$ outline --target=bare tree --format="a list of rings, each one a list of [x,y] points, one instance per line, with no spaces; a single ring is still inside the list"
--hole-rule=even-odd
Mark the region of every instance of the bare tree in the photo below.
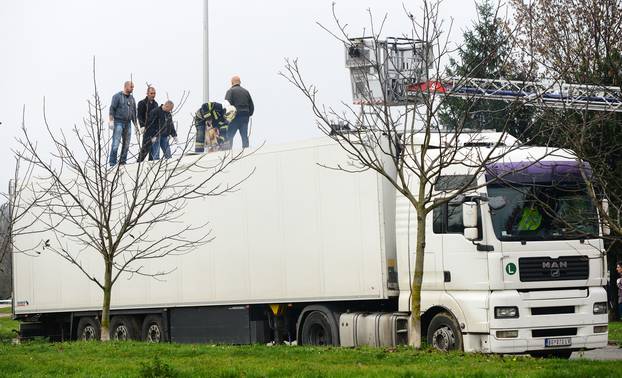
[[[511,4],[515,10],[515,22],[518,26],[517,39],[543,76],[559,78],[569,83],[576,83],[576,89],[584,92],[585,108],[568,108],[547,112],[544,116],[545,121],[538,126],[541,131],[553,136],[550,140],[550,144],[573,150],[578,159],[589,163],[589,168],[583,169],[583,175],[593,202],[598,208],[605,229],[613,231],[607,239],[614,242],[608,244],[610,252],[610,273],[615,274],[615,255],[619,259],[622,253],[618,242],[622,236],[622,134],[620,123],[622,119],[621,91],[622,87],[622,41],[619,37],[622,33],[622,2],[618,0],[579,1],[563,2],[544,0],[525,1],[512,0]],[[597,103],[609,105],[598,111],[590,110]],[[587,90],[587,84],[596,89]]]
[[[0,299],[10,298],[11,292],[11,258],[10,239],[9,239],[11,223],[10,222],[9,208],[8,203],[5,203],[0,206]]]
[[[30,180],[32,176],[34,165],[19,158],[25,151],[16,152],[14,176],[10,181],[8,185],[8,191],[4,192],[0,192],[0,197],[4,199],[5,203],[0,207],[0,275],[4,278],[0,281],[0,285],[6,285],[6,288],[0,288],[0,296],[11,294],[12,278],[12,254],[14,251],[13,236],[17,235],[26,235],[36,232],[37,217],[31,217],[27,219],[34,208],[37,201],[48,194],[44,191],[37,193],[31,193],[32,197],[30,203],[22,203],[20,194],[29,190],[31,185]]]
[[[36,222],[37,228],[15,245],[16,253],[53,253],[68,262],[102,290],[101,340],[108,340],[112,288],[121,277],[130,278],[136,274],[159,279],[176,268],[170,265],[152,272],[145,267],[148,261],[191,252],[212,239],[208,223],[192,224],[183,218],[185,208],[195,200],[208,196],[218,196],[235,190],[248,176],[226,184],[222,176],[237,161],[243,158],[242,152],[214,154],[188,155],[192,141],[188,132],[185,142],[178,145],[174,158],[109,167],[107,158],[111,141],[111,134],[104,126],[103,106],[98,93],[93,64],[94,97],[88,102],[88,114],[81,127],[74,126],[68,137],[63,130],[55,130],[45,121],[47,136],[45,143],[53,149],[50,157],[41,152],[25,124],[19,143],[22,150],[18,154],[18,159],[33,166],[33,175],[14,196],[13,208],[26,216],[16,222],[19,227]],[[99,263],[93,264],[93,255]]]
[[[566,82],[586,84],[620,86],[622,73],[621,49],[622,43],[618,37],[622,32],[622,3],[618,0],[594,0],[569,2],[546,0],[510,0],[515,12],[514,21],[517,31],[516,37],[539,70],[548,77],[558,76]]]
[[[513,124],[515,112],[526,105],[526,101],[511,101],[501,110],[505,117],[496,125],[497,133],[467,129],[466,120],[471,120],[471,111],[477,109],[478,97],[467,98],[462,108],[454,107],[454,124],[449,132],[440,123],[441,111],[451,90],[442,85],[449,80],[444,65],[452,52],[448,38],[451,22],[448,26],[439,16],[439,2],[424,1],[421,9],[415,12],[405,11],[411,26],[407,33],[395,39],[383,39],[383,28],[387,20],[386,14],[378,23],[370,12],[370,29],[360,38],[352,38],[346,26],[333,11],[336,32],[321,26],[346,47],[348,63],[352,70],[354,97],[359,107],[343,103],[343,110],[321,104],[318,98],[318,89],[305,81],[297,60],[287,60],[282,75],[309,100],[320,130],[334,139],[350,157],[350,166],[328,167],[351,173],[372,170],[385,177],[412,206],[416,233],[414,267],[411,271],[410,304],[411,309],[410,344],[416,347],[421,346],[421,296],[426,238],[426,218],[438,207],[466,196],[468,201],[487,200],[477,194],[477,189],[487,185],[486,169],[523,146],[520,140],[508,134],[508,127]],[[493,46],[489,48],[492,54],[481,57],[481,65],[492,59],[501,60]],[[454,88],[460,87],[471,72],[462,73],[463,77],[453,78]],[[543,156],[533,157],[531,164],[537,163]],[[496,180],[511,172],[506,172],[488,180]],[[407,54],[417,52],[413,57]]]

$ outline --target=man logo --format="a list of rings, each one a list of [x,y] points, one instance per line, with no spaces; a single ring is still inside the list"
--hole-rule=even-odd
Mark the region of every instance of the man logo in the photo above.
[[[561,276],[561,270],[564,269],[564,270],[568,268],[568,263],[565,261],[545,261],[547,262],[542,262],[542,268],[543,270],[547,270],[550,272],[550,276],[554,278],[557,278]]]

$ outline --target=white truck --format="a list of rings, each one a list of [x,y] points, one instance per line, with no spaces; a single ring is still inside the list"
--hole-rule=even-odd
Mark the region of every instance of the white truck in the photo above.
[[[409,203],[381,176],[373,172],[350,174],[323,167],[347,162],[347,156],[333,139],[326,137],[299,143],[263,148],[234,165],[230,178],[256,170],[238,191],[224,196],[193,200],[188,206],[183,221],[193,225],[209,221],[215,240],[190,253],[151,261],[149,268],[174,271],[161,280],[139,276],[118,280],[113,289],[111,312],[111,333],[113,337],[154,341],[228,343],[238,344],[295,341],[299,344],[355,346],[360,345],[386,346],[407,343],[410,311],[410,284],[414,267],[415,218]],[[476,242],[466,239],[462,219],[462,203],[452,202],[429,214],[422,299],[422,330],[427,340],[438,348],[490,353],[528,353],[567,356],[574,350],[603,347],[607,344],[606,264],[601,240],[580,237],[543,217],[539,230],[517,231],[514,216],[526,206],[527,192],[541,196],[565,219],[598,234],[596,213],[580,184],[574,183],[563,190],[551,185],[560,171],[577,171],[573,157],[554,156],[531,167],[509,184],[494,184],[466,194],[462,201],[477,207]],[[71,265],[52,253],[29,255],[21,253],[13,255],[13,296],[15,317],[21,321],[21,337],[45,336],[55,340],[89,339],[98,334],[103,293]],[[47,238],[44,234],[15,235],[14,244],[22,250]],[[509,165],[527,161],[539,149],[535,147],[515,152]],[[438,197],[452,188],[439,187]],[[563,213],[570,207],[582,211]],[[476,181],[486,182],[485,174]],[[459,170],[450,174],[460,178]]]

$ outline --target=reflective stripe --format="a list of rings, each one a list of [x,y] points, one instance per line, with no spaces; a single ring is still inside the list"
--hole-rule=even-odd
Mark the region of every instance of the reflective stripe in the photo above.
[[[535,208],[524,208],[521,217],[518,227],[518,231],[533,231],[537,230],[540,226],[542,221],[542,216],[539,210]]]

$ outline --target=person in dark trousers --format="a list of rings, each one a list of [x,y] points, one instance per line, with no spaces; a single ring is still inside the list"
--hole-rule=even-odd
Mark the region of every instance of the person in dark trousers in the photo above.
[[[148,116],[149,122],[144,134],[143,138],[149,138],[153,146],[152,151],[154,160],[159,159],[159,152],[161,148],[165,159],[169,159],[172,155],[170,149],[169,138],[173,137],[173,143],[177,143],[177,134],[174,125],[171,111],[173,110],[174,106],[173,102],[169,100],[159,107],[156,108],[151,111]]]
[[[147,89],[147,93],[145,98],[137,103],[137,117],[140,127],[140,132],[144,135],[149,119],[149,113],[158,107],[158,103],[155,99],[156,91],[154,87],[150,86]],[[153,156],[151,138],[147,138],[143,137],[141,149],[139,153],[138,161],[141,162],[149,155],[149,160],[153,160]]]
[[[622,262],[618,262],[616,266],[616,270],[619,276],[619,278],[617,278],[616,283],[618,291],[618,314],[619,320],[622,320]]]
[[[229,146],[232,146],[233,140],[237,131],[239,131],[242,139],[242,144],[243,148],[247,148],[249,146],[248,133],[248,125],[250,117],[254,114],[254,105],[250,93],[245,88],[241,87],[241,79],[237,75],[232,77],[231,82],[231,87],[226,93],[225,98],[236,110],[236,115],[230,124],[227,133],[227,139]]]
[[[125,81],[123,91],[116,93],[112,98],[109,110],[109,127],[113,132],[109,162],[111,167],[117,164],[117,155],[119,144],[122,143],[121,154],[118,162],[121,166],[126,163],[128,154],[131,135],[131,122],[137,127],[136,108],[136,104],[132,93],[135,85],[130,81]]]

